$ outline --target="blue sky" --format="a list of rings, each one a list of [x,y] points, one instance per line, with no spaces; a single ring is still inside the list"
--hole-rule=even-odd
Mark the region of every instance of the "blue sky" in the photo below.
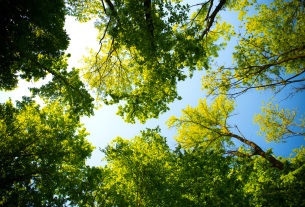
[[[173,137],[178,132],[174,129],[167,129],[165,122],[172,116],[180,117],[182,115],[181,110],[188,105],[195,107],[198,105],[198,99],[206,97],[206,93],[201,90],[201,78],[205,71],[197,71],[192,78],[178,84],[178,94],[183,98],[181,101],[177,100],[169,105],[171,110],[159,116],[159,119],[153,119],[149,120],[144,124],[131,124],[125,123],[122,118],[116,115],[117,105],[109,106],[104,106],[95,112],[95,116],[89,118],[85,117],[81,118],[81,122],[84,123],[87,130],[90,134],[87,138],[96,148],[91,157],[87,162],[88,165],[95,166],[105,165],[100,161],[103,157],[103,153],[99,151],[99,147],[103,148],[115,138],[119,136],[125,139],[129,139],[140,134],[140,130],[144,130],[147,128],[154,128],[159,125],[161,129],[161,135],[167,137],[168,141],[168,145],[173,148],[177,145]],[[294,137],[289,139],[287,143],[281,144],[266,143],[262,137],[256,135],[256,131],[259,131],[259,126],[254,126],[252,120],[255,113],[260,113],[260,108],[262,105],[262,100],[266,101],[273,95],[267,91],[260,93],[257,91],[250,91],[236,99],[236,111],[237,115],[231,118],[229,122],[232,126],[237,125],[240,130],[246,138],[256,143],[265,150],[269,148],[274,148],[273,153],[278,156],[289,156],[293,149],[305,144],[304,137]],[[94,27],[94,21],[83,23],[78,23],[71,17],[67,17],[65,27],[71,39],[67,53],[71,53],[71,57],[69,60],[69,67],[81,67],[78,60],[87,55],[86,48],[93,48],[97,50],[99,45],[97,39],[98,32]],[[0,98],[1,104],[10,97],[14,100],[20,100],[23,95],[31,96],[27,88],[28,87],[38,86],[42,83],[28,83],[21,80],[18,89],[12,92],[0,92]],[[219,52],[219,56],[216,60],[219,66],[225,63],[229,67],[232,63],[232,56],[233,48],[236,44],[237,40],[233,37],[224,51]],[[305,111],[304,100],[304,95],[300,93],[294,97],[280,103],[280,106],[291,109],[296,106],[302,115]],[[241,24],[237,19],[238,14],[233,12],[221,12],[222,19],[233,24],[236,28]],[[281,100],[287,96],[287,91],[275,96],[276,99]],[[190,5],[200,3],[200,1],[185,1]],[[41,82],[43,83],[47,81],[47,80]]]

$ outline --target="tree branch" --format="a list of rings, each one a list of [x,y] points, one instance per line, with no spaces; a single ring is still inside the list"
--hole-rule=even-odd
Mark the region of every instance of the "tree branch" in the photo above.
[[[69,83],[65,78],[58,74],[54,71],[48,68],[40,63],[34,59],[30,57],[22,51],[10,41],[5,38],[4,37],[0,35],[0,38],[4,40],[5,41],[6,41],[17,51],[22,55],[24,56],[33,62],[37,65],[41,67],[45,70],[47,71],[59,79],[61,79],[66,85],[67,86],[68,86],[79,93],[83,99],[83,96],[79,89],[76,88]]]
[[[266,153],[255,143],[237,135],[229,132],[226,136],[228,136],[233,137],[246,144],[254,148],[255,152],[253,154],[259,155],[264,158],[268,160],[269,162],[273,164],[271,167],[275,167],[281,170],[285,169],[284,168],[284,164],[272,156],[269,156],[267,157]]]
[[[201,39],[203,39],[204,35],[205,37],[209,31],[211,27],[214,22],[214,20],[219,11],[221,10],[223,6],[226,2],[226,0],[220,0],[220,2],[215,9],[211,15],[212,16],[207,17],[208,21],[206,28],[203,32],[200,38]]]
[[[105,0],[108,5],[112,11],[116,11],[115,10],[114,6],[110,0]]]

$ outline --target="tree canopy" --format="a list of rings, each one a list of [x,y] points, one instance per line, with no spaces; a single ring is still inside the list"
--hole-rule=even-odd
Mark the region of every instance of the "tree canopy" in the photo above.
[[[65,197],[53,198],[56,193],[56,188],[63,178],[63,171],[71,167],[81,167],[85,164],[85,160],[91,153],[94,147],[85,139],[88,134],[79,122],[74,115],[70,115],[59,102],[53,102],[49,104],[41,109],[36,103],[25,98],[23,101],[17,103],[17,109],[10,100],[0,106],[0,115],[1,123],[0,127],[1,141],[1,148],[0,152],[1,156],[0,162],[1,204],[7,206],[48,205],[61,205],[66,201]]]
[[[54,1],[33,1],[29,2],[21,1],[1,1],[1,90],[11,90],[18,86],[18,76],[29,81],[32,79],[37,80],[46,76],[49,71],[41,67],[41,65],[48,67],[53,66],[52,62],[62,55],[63,51],[67,49],[69,42],[68,34],[63,30],[65,17],[65,6],[64,1],[60,0]],[[19,76],[18,72],[22,72]]]
[[[117,137],[106,148],[101,150],[106,155],[107,165],[99,168],[94,167],[78,171],[72,182],[62,189],[70,196],[68,200],[74,205],[83,206],[269,206],[302,206],[304,202],[302,196],[304,192],[304,146],[295,158],[279,158],[289,168],[297,168],[298,170],[290,171],[289,169],[283,170],[271,167],[267,160],[259,156],[255,156],[250,159],[239,156],[223,156],[226,151],[222,148],[204,152],[205,148],[197,145],[191,149],[183,149],[179,144],[174,151],[170,149],[166,142],[166,138],[160,135],[160,128],[148,129],[132,139],[128,140]]]
[[[33,95],[41,94],[39,96],[52,100],[57,99],[61,99],[63,103],[67,102],[74,107],[75,112],[81,115],[93,115],[93,99],[85,88],[85,86],[80,79],[78,69],[67,72],[67,59],[70,55],[65,53],[69,43],[69,38],[64,29],[65,16],[67,12],[65,1],[61,0],[49,1],[35,1],[27,2],[20,0],[15,1],[1,1],[1,27],[0,72],[0,90],[10,91],[18,87],[18,77],[27,81],[36,81],[46,78],[47,74],[52,74],[52,81],[48,84],[38,89],[33,89]]]
[[[225,35],[225,39],[230,39],[230,25],[225,23],[212,29],[212,24],[218,19],[215,15],[229,3],[225,1],[220,1],[216,8],[213,7],[213,1],[204,2],[199,11],[188,17],[189,5],[183,5],[178,1],[129,1],[112,1],[74,1],[71,13],[81,21],[86,21],[92,18],[97,18],[96,27],[99,31],[100,45],[100,51],[90,51],[90,56],[83,59],[84,65],[83,71],[85,81],[89,84],[90,88],[96,92],[97,100],[102,101],[107,105],[115,104],[126,100],[125,106],[120,106],[117,114],[123,117],[126,122],[135,123],[136,118],[143,124],[148,118],[158,118],[159,114],[169,110],[167,104],[181,98],[177,93],[176,82],[186,80],[185,69],[189,69],[190,78],[195,70],[207,69],[212,56],[217,56],[217,52],[225,43],[217,44],[215,43],[221,35]]]
[[[208,0],[192,6],[179,0],[105,0],[34,1],[0,1],[1,30],[0,69],[0,90],[11,91],[17,88],[19,79],[36,82],[50,75],[52,80],[38,88],[30,88],[32,95],[14,103],[10,100],[0,104],[0,204],[6,206],[240,206],[305,206],[305,179],[305,149],[302,144],[288,157],[276,156],[271,148],[267,149],[243,133],[247,129],[241,129],[232,121],[237,109],[237,100],[253,89],[260,91],[270,89],[271,94],[285,94],[283,101],[288,101],[304,91],[304,39],[305,23],[304,0],[275,0],[268,5],[246,0]],[[91,155],[94,148],[87,139],[89,134],[80,122],[80,117],[94,115],[93,110],[103,105],[119,104],[117,115],[121,116],[126,123],[144,123],[151,118],[156,118],[170,109],[168,104],[181,99],[177,90],[177,83],[193,76],[195,71],[205,70],[202,80],[202,89],[206,94],[196,107],[188,106],[182,110],[182,115],[169,118],[166,125],[177,130],[175,149],[169,147],[159,127],[144,130],[132,139],[117,137],[103,149],[105,166],[93,167],[86,165],[86,161]],[[292,138],[304,138],[305,120],[296,109],[283,109],[273,96],[268,102],[264,102],[260,112],[253,117],[253,124],[259,126],[258,136],[264,138],[266,142],[283,143]],[[82,59],[82,68],[68,68],[66,49],[69,43],[69,38],[64,28],[65,15],[75,16],[80,23],[96,18],[95,26],[99,31],[99,51],[89,50],[89,55]],[[233,65],[228,67],[224,65],[214,67],[213,63],[232,36],[239,39],[233,55]],[[221,17],[225,10],[239,11],[240,28],[236,28]],[[44,100],[43,108],[32,99],[37,96]],[[247,12],[252,5],[258,13],[251,17]],[[191,14],[190,9],[199,8]],[[90,91],[97,97],[92,99]]]
[[[208,94],[226,94],[230,96],[235,97],[251,89],[255,89],[259,90],[270,89],[277,93],[290,84],[295,83],[299,83],[293,86],[293,90],[290,95],[304,90],[303,78],[304,68],[304,24],[305,19],[304,12],[304,1],[288,1],[280,0],[271,2],[270,7],[264,4],[255,6],[259,14],[252,17],[246,17],[244,22],[245,28],[245,33],[236,34],[239,39],[238,46],[235,47],[236,51],[233,55],[233,60],[236,64],[228,68],[224,66],[219,67],[218,71],[213,71],[203,78],[203,88],[208,90]]]

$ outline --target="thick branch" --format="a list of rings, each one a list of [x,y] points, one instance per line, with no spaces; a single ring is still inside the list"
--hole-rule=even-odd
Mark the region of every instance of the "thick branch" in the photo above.
[[[45,66],[41,64],[35,60],[29,57],[27,57],[37,65],[41,67],[52,74],[53,75],[59,79],[60,79],[68,86],[76,91],[82,96],[81,92],[70,84],[67,80],[60,75]]]
[[[248,69],[252,69],[250,68],[256,67],[263,68],[259,71],[255,73],[259,73],[263,70],[272,66],[276,65],[292,60],[296,59],[305,58],[305,54],[301,54],[303,55],[299,55],[287,58],[280,61],[268,64],[261,66],[250,66],[246,68]]]
[[[249,157],[249,158],[255,155],[257,155],[255,152],[251,154],[245,154],[239,151],[228,151],[227,153],[231,154],[235,156],[242,157]]]
[[[106,9],[104,3],[104,1],[102,0],[102,3],[105,14],[107,14]]]
[[[256,144],[255,143],[237,135],[229,132],[226,136],[228,136],[233,137],[246,144],[254,148],[255,152],[252,154],[256,154],[261,156],[266,159],[271,163],[274,164],[270,167],[275,167],[281,170],[285,169],[284,168],[284,164],[272,156],[268,156],[268,159],[266,153]]]
[[[110,0],[105,0],[108,5],[112,11],[116,11],[115,10],[114,6]]]
[[[226,0],[221,0],[220,2],[215,9],[211,15],[211,16],[208,17],[208,22],[206,28],[203,32],[200,38],[203,39],[204,36],[207,35],[207,34],[209,31],[214,22],[214,20],[219,11],[221,10],[223,6],[226,2]]]
[[[233,137],[246,144],[250,146],[255,150],[253,154],[251,156],[255,155],[259,155],[266,159],[271,163],[274,164],[270,167],[275,167],[281,170],[285,169],[283,163],[279,161],[272,156],[268,156],[268,159],[266,155],[266,154],[258,145],[253,142],[246,139],[238,135],[232,133],[228,131],[229,130],[225,127],[220,125],[219,126],[223,128],[226,132],[225,136],[228,136]],[[241,155],[239,155],[242,157],[245,157]]]

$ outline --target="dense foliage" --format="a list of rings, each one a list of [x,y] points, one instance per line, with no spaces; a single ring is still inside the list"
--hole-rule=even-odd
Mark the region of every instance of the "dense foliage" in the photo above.
[[[79,76],[79,71],[75,69],[69,72],[67,70],[67,58],[71,55],[64,52],[67,48],[69,43],[69,39],[64,28],[65,17],[67,10],[64,0],[55,0],[41,1],[37,0],[25,1],[21,0],[11,1],[5,1],[1,1],[0,13],[1,17],[0,34],[0,90],[9,91],[15,89],[18,85],[18,77],[27,81],[36,81],[46,78],[47,74],[52,74],[52,81],[48,84],[38,89],[33,89],[34,95],[39,94],[43,97],[51,100],[60,99],[64,102],[69,102],[69,104],[75,108],[75,112],[79,114],[93,115],[93,99],[87,91]]]
[[[169,1],[108,1],[78,1],[73,4],[74,8],[71,13],[81,21],[86,21],[94,17],[98,18],[95,28],[99,29],[100,45],[100,51],[90,51],[90,56],[83,59],[84,65],[83,71],[85,80],[96,93],[97,99],[108,105],[116,104],[120,101],[126,101],[125,106],[120,106],[117,114],[123,117],[126,122],[135,123],[136,118],[142,123],[151,118],[158,118],[159,114],[169,110],[168,103],[181,98],[177,93],[177,82],[185,80],[187,76],[184,74],[184,69],[188,69],[191,77],[194,70],[208,69],[208,64],[212,56],[216,56],[219,48],[223,47],[224,43],[217,45],[216,41],[220,35],[225,35],[227,40],[231,37],[230,26],[224,23],[211,30],[211,25],[216,19],[217,12],[225,7],[226,1],[220,1],[215,10],[211,11],[212,5],[208,6],[209,2],[203,4],[201,10],[189,19],[188,14],[190,5],[183,5],[178,1],[173,2]],[[207,35],[210,29],[212,35]]]
[[[245,34],[241,33],[237,34],[239,41],[238,45],[235,47],[236,51],[233,55],[233,60],[236,64],[232,67],[226,68],[222,65],[217,71],[213,71],[203,78],[203,87],[208,90],[208,93],[215,94],[226,94],[235,97],[252,89],[256,89],[260,90],[269,89],[279,92],[289,84],[298,83],[293,86],[293,91],[290,95],[304,90],[304,76],[301,75],[305,72],[304,51],[304,24],[305,20],[304,1],[290,1],[278,0],[271,3],[269,8],[266,4],[256,5],[259,14],[252,17],[246,17],[245,26]]]
[[[290,158],[278,158],[286,165],[284,170],[271,167],[267,160],[259,156],[254,156],[250,159],[238,156],[224,156],[226,152],[224,148],[214,149],[205,152],[205,147],[197,145],[191,149],[182,149],[181,144],[174,150],[170,150],[165,137],[159,136],[160,128],[148,129],[132,139],[128,140],[118,137],[102,150],[106,156],[107,165],[103,167],[82,169],[74,169],[72,180],[64,184],[61,190],[69,196],[68,200],[80,206],[207,206],[304,206],[304,175],[305,171],[304,162],[305,147],[300,149],[297,156]],[[267,153],[271,155],[272,151]]]
[[[85,165],[85,160],[91,153],[94,147],[85,139],[88,134],[76,118],[70,115],[59,102],[53,102],[49,104],[41,109],[35,102],[26,99],[17,103],[17,108],[9,101],[0,105],[0,136],[1,134],[0,152],[1,156],[0,161],[0,192],[1,196],[0,203],[5,206],[52,205],[64,203],[66,199],[60,196],[54,199],[56,188],[64,177],[63,172],[71,166],[76,167]]]
[[[184,4],[180,1],[152,0],[105,0],[7,1],[1,0],[0,5],[1,26],[0,61],[0,90],[14,90],[18,85],[18,78],[30,81],[37,81],[51,75],[51,81],[39,88],[31,88],[32,97],[25,97],[14,105],[10,100],[0,105],[0,205],[7,206],[240,206],[305,206],[305,149],[302,145],[289,157],[274,156],[271,148],[265,149],[242,134],[239,128],[229,118],[235,113],[237,97],[253,89],[261,90],[269,89],[276,94],[283,92],[286,86],[291,86],[287,99],[304,90],[305,24],[304,0],[275,0],[268,5],[246,0],[210,0],[194,5]],[[94,101],[88,90],[95,92],[97,104],[120,104],[118,113],[127,123],[135,123],[137,119],[142,123],[169,110],[168,104],[181,97],[177,94],[177,83],[187,78],[186,71],[192,78],[194,70],[203,70],[207,72],[202,78],[202,89],[212,96],[212,102],[207,98],[200,99],[197,107],[186,106],[181,117],[171,117],[166,123],[169,128],[174,127],[179,131],[175,137],[178,145],[175,149],[170,149],[159,128],[149,129],[129,140],[118,137],[101,150],[105,155],[106,166],[96,167],[86,166],[85,162],[94,148],[86,139],[89,134],[79,121],[81,116],[93,115]],[[261,106],[261,113],[255,115],[252,121],[260,127],[259,136],[263,136],[267,142],[280,143],[293,136],[304,138],[305,119],[299,117],[297,109],[281,109],[275,99]],[[100,51],[90,51],[90,55],[82,60],[84,68],[68,70],[67,59],[71,54],[64,54],[70,42],[64,28],[65,15],[72,15],[82,23],[96,17],[95,27],[99,29]],[[235,64],[231,67],[220,66],[214,70],[210,64],[233,35],[239,38],[233,57]],[[238,33],[230,23],[221,20],[222,10],[237,10],[242,23]],[[35,95],[44,99],[46,105],[42,108],[32,100]],[[246,14],[248,6],[254,6],[258,13],[252,17]],[[190,9],[195,6],[199,9],[189,16]],[[243,144],[237,149],[234,140]]]

